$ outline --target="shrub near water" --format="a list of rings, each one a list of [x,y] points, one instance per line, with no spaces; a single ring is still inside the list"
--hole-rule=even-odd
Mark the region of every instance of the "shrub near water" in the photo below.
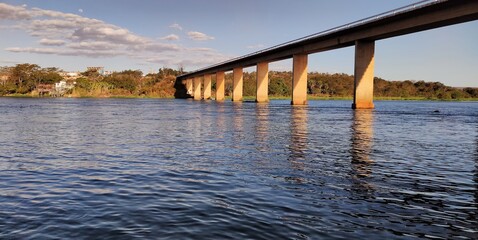
[[[171,69],[160,69],[157,74],[149,74],[144,77],[142,72],[138,70],[128,70],[111,74],[104,77],[89,73],[84,73],[87,77],[77,79],[77,83],[73,91],[73,96],[78,97],[160,97],[164,98],[173,96],[175,90],[173,87],[176,77],[179,73]]]
[[[123,90],[130,93],[131,94],[133,94],[138,84],[137,83],[141,81],[142,76],[142,72],[138,70],[135,71],[131,70],[127,70],[119,73],[114,73],[108,76],[103,79],[103,82],[108,83],[111,87],[112,89],[116,89]]]

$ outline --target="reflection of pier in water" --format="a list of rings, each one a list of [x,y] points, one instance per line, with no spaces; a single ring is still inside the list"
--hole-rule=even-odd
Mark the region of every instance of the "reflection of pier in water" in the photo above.
[[[475,189],[476,187],[474,194],[475,202],[475,206],[477,213],[474,217],[478,217],[478,125],[477,127],[477,133],[475,147],[475,171],[474,175]]]
[[[290,155],[289,160],[293,168],[299,170],[303,170],[304,168],[305,153],[307,149],[308,135],[308,111],[307,107],[303,106],[294,106],[291,110],[291,128],[290,126],[291,132],[290,151]]]
[[[268,152],[270,149],[268,144],[269,138],[269,115],[270,113],[269,104],[257,104],[255,108],[256,123],[255,126],[255,135],[258,148],[259,151],[264,152]]]
[[[368,110],[358,110],[354,112],[353,121],[351,128],[352,132],[351,143],[352,169],[351,173],[352,189],[355,192],[363,194],[374,192],[374,186],[367,182],[367,178],[371,177],[372,171],[371,165],[375,162],[370,157],[372,149],[373,143],[373,110]]]
[[[233,129],[234,129],[233,133],[235,137],[232,139],[234,139],[238,141],[242,141],[244,134],[244,111],[242,103],[238,102],[239,103],[234,103],[233,108]]]

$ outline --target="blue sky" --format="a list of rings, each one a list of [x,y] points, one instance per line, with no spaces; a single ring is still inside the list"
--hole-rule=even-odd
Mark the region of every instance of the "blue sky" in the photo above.
[[[43,67],[57,66],[67,71],[84,71],[87,66],[104,66],[106,70],[139,69],[146,73],[162,67],[177,68],[182,65],[186,70],[192,70],[331,28],[416,2],[408,0],[380,1],[376,0],[246,0],[241,1],[225,0],[80,0],[35,0],[23,1],[2,0],[0,6],[0,66],[9,66],[19,63],[36,63]],[[438,81],[451,86],[467,86],[478,87],[478,43],[478,21],[379,41],[376,44],[376,63],[375,75],[390,80],[415,80]],[[354,48],[346,48],[309,55],[309,71],[353,73]],[[291,61],[271,62],[271,70],[291,70]]]

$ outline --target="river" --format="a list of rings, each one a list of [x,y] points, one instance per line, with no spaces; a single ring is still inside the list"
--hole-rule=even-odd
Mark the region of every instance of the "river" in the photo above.
[[[352,111],[350,101],[310,101],[308,106],[291,106],[288,101],[273,101],[267,104],[180,100],[136,99],[32,99],[0,98],[0,239],[289,239],[409,239],[414,237],[444,239],[455,238],[478,239],[478,102],[447,102],[375,101],[376,109]]]

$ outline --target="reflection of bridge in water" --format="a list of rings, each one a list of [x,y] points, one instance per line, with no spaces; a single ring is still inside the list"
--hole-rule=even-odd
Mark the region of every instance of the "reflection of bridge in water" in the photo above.
[[[350,144],[351,168],[350,177],[352,185],[351,190],[355,193],[361,196],[368,196],[374,192],[374,186],[368,182],[372,175],[372,165],[375,163],[371,156],[374,139],[374,129],[373,125],[374,119],[374,113],[372,109],[354,110],[353,119],[351,126]],[[308,115],[309,109],[306,107],[298,106],[291,109],[290,122],[290,135],[289,156],[288,160],[292,168],[296,170],[304,170],[305,165],[307,165],[307,159],[310,158],[309,146],[309,130]],[[261,129],[267,129],[266,123],[261,123]],[[256,134],[262,135],[259,130]],[[257,116],[258,121],[261,118]]]
[[[315,53],[351,46],[355,46],[355,76],[353,108],[373,108],[373,86],[375,41],[431,29],[477,20],[478,16],[478,0],[426,0],[335,28],[282,44],[263,50],[185,74],[178,77],[176,83],[176,97],[192,97],[196,100],[211,99],[212,76],[215,75],[216,83],[216,101],[223,101],[225,88],[225,71],[233,71],[233,86],[232,101],[243,101],[243,68],[247,67],[256,66],[256,80],[257,84],[256,91],[256,102],[268,102],[268,63],[292,58],[293,64],[292,105],[307,105],[307,75],[308,55]]]

